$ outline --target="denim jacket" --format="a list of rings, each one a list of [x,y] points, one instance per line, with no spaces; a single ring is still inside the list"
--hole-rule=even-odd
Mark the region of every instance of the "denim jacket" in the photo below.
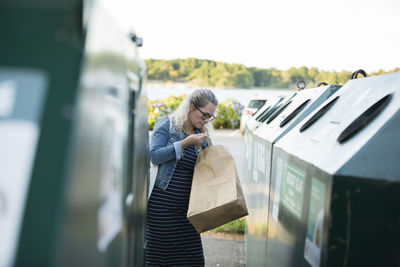
[[[155,184],[156,187],[165,190],[168,186],[177,163],[185,154],[180,141],[184,139],[188,136],[185,132],[180,132],[175,129],[174,124],[175,123],[173,117],[171,117],[172,127],[170,127],[170,120],[168,116],[159,117],[155,124],[151,137],[150,152],[151,162],[156,165],[158,165],[158,169]],[[203,149],[207,147],[207,143],[205,139],[202,145]],[[199,151],[198,146],[195,146],[196,155]],[[196,128],[196,134],[201,132]]]

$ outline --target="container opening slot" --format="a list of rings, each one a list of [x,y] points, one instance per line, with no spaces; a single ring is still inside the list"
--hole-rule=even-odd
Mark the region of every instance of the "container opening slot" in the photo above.
[[[361,130],[367,126],[376,116],[380,114],[383,110],[389,103],[392,98],[392,94],[388,94],[370,107],[352,122],[349,126],[345,128],[341,134],[339,136],[337,140],[341,144],[345,142],[356,134]]]
[[[312,116],[308,121],[303,124],[299,130],[301,132],[305,131],[308,128],[312,125],[329,110],[335,103],[340,96],[337,96],[325,105]]]
[[[289,122],[298,114],[303,110],[305,106],[309,103],[310,99],[309,99],[304,102],[298,107],[290,114],[280,123],[280,127],[282,128],[284,126]]]

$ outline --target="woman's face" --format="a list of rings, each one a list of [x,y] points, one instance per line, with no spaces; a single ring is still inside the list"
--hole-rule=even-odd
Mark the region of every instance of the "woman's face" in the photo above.
[[[205,124],[214,118],[214,114],[216,110],[217,106],[212,103],[209,102],[208,104],[203,107],[198,107],[193,104],[190,105],[189,119],[193,126],[194,127],[198,129],[202,129]]]

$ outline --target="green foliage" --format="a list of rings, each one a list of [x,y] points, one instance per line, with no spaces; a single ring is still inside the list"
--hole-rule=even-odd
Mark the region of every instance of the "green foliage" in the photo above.
[[[352,72],[348,71],[340,71],[342,72],[320,70],[314,67],[308,68],[304,66],[297,68],[293,67],[282,71],[274,68],[264,69],[253,67],[248,68],[241,64],[231,64],[204,59],[189,58],[185,59],[161,60],[150,59],[146,60],[149,80],[153,80],[189,82],[197,86],[220,88],[290,88],[295,88],[298,81],[301,79],[306,81],[309,88],[315,87],[318,83],[323,82],[330,84],[335,84],[342,85],[348,81]],[[371,76],[394,72],[400,72],[400,67],[393,70],[387,71],[380,70],[369,74]]]
[[[148,119],[149,129],[152,130],[156,121],[158,117],[167,115],[176,110],[176,109],[179,105],[179,104],[186,96],[187,95],[182,95],[177,97],[175,96],[171,96],[166,99],[162,100],[149,100],[148,103]]]
[[[219,128],[231,129],[235,129],[239,128],[240,124],[240,119],[244,106],[237,101],[233,99],[228,99],[223,102],[218,104],[218,105],[216,113],[216,117],[213,123],[214,128],[218,129]]]
[[[145,61],[148,69],[148,78],[151,80],[174,81],[180,81],[191,82],[199,86],[225,88],[250,88],[254,86],[254,78],[252,74],[244,65],[238,64],[229,64],[210,60],[206,60],[191,58],[186,59],[162,60],[149,59]]]
[[[400,72],[400,68],[395,68],[395,69],[388,71],[380,70],[376,72],[370,73],[370,76],[376,75],[380,75],[389,73]]]
[[[244,234],[245,228],[245,220],[244,218],[240,218],[240,219],[235,220],[224,225],[218,227],[210,231],[218,233],[219,232],[229,233],[233,233]]]

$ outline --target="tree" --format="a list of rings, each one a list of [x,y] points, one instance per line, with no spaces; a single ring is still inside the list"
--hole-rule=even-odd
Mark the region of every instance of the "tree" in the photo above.
[[[183,79],[191,82],[199,86],[227,88],[251,88],[253,87],[286,88],[297,83],[301,79],[306,80],[309,88],[320,82],[325,82],[329,84],[343,84],[347,82],[352,72],[346,71],[337,72],[335,71],[319,71],[316,67],[308,68],[304,66],[299,68],[292,67],[284,71],[279,70],[275,68],[265,69],[253,67],[248,68],[241,64],[230,64],[211,60],[191,58],[184,59],[163,60],[151,59],[146,60],[148,72],[148,80],[177,81]],[[394,72],[399,72],[400,68],[396,68],[390,71],[379,70],[370,74],[370,76]]]

